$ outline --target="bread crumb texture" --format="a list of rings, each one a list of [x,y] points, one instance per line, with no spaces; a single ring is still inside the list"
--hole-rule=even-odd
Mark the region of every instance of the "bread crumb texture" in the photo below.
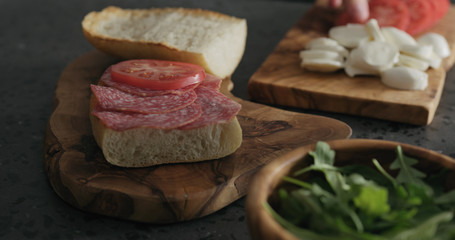
[[[246,20],[207,10],[197,9],[175,8],[145,9],[123,9],[111,6],[104,9],[100,12],[91,12],[84,18],[83,25],[84,30],[90,32],[93,36],[108,39],[120,39],[134,42],[159,44],[166,47],[176,49],[180,51],[202,54],[208,64],[207,71],[223,78],[231,74],[239,63],[245,49],[247,31]]]
[[[122,131],[116,131],[109,129],[105,129],[104,133],[100,136],[101,145],[106,160],[114,165],[126,167],[141,167],[169,163],[195,162],[220,158],[231,154],[241,145],[242,139],[242,131],[237,118],[233,118],[232,120],[226,123],[211,124],[200,128],[188,130],[183,130],[175,129],[167,130],[147,128],[138,128]]]

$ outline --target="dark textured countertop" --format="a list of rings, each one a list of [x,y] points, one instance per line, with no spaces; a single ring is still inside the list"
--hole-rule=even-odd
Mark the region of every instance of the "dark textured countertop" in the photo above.
[[[168,6],[197,7],[209,9],[244,18],[248,20],[248,41],[244,57],[232,78],[235,84],[234,95],[247,99],[246,85],[249,79],[289,28],[294,25],[311,5],[302,1],[237,1],[233,0],[145,1],[70,0],[66,1],[47,0],[37,1],[26,0],[10,1],[0,1],[1,30],[0,43],[2,79],[0,83],[0,231],[0,239],[206,239],[249,239],[244,208],[244,198],[213,214],[200,219],[168,225],[144,224],[115,219],[82,212],[68,205],[57,196],[49,185],[43,166],[43,140],[45,127],[52,110],[52,99],[55,86],[61,72],[71,61],[94,48],[82,36],[80,22],[86,13],[112,5],[134,8],[139,7],[143,8]],[[428,126],[417,126],[345,115],[313,111],[304,112],[336,118],[346,123],[353,129],[353,138],[387,139],[425,147],[455,157],[455,133],[455,68],[448,73],[440,103],[433,122]]]

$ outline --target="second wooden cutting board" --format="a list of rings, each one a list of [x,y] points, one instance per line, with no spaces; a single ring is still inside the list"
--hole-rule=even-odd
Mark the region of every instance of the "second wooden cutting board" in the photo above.
[[[308,109],[313,109],[375,118],[419,125],[427,125],[431,123],[440,100],[447,70],[453,65],[455,58],[455,9],[453,6],[446,16],[429,31],[439,33],[445,36],[452,50],[451,56],[443,60],[443,66],[438,69],[432,69],[428,71],[429,77],[429,86],[423,91],[406,91],[393,89],[382,84],[378,77],[360,77],[350,78],[342,71],[335,73],[320,73],[303,70],[300,66],[299,52],[304,49],[307,42],[317,37],[326,36],[329,29],[332,25],[336,12],[318,8],[311,9],[295,26],[291,28],[258,70],[250,79],[248,87],[248,93],[252,99],[263,103]]]

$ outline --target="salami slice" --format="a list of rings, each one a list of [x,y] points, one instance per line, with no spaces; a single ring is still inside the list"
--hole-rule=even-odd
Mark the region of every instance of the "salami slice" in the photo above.
[[[181,94],[171,94],[143,97],[123,92],[115,88],[95,85],[91,85],[91,88],[98,101],[99,107],[105,110],[120,111],[126,111],[142,113],[164,113],[178,110],[191,104],[196,100],[197,96],[193,90],[185,92]]]
[[[125,83],[119,82],[112,80],[111,73],[111,67],[109,67],[103,74],[100,79],[100,84],[115,88],[128,93],[140,96],[155,96],[171,94],[182,94],[195,88],[199,85],[199,83],[190,85],[180,89],[164,90],[152,90],[144,88],[136,87]]]
[[[218,91],[207,87],[201,86],[195,89],[197,96],[195,103],[199,105],[202,111],[201,117],[189,124],[178,129],[184,130],[198,128],[209,124],[213,124],[227,122],[233,118],[239,112],[241,108],[240,104],[230,99]]]
[[[161,129],[174,129],[185,125],[194,121],[200,117],[202,112],[200,107],[194,103],[186,107],[172,112],[157,114],[145,114],[128,112],[110,111],[103,110],[100,108],[96,107],[92,113],[102,121],[108,128],[119,131],[123,131],[129,129],[143,127]]]
[[[206,73],[204,81],[201,82],[199,86],[202,86],[217,90],[220,89],[222,81],[222,79],[216,76]]]

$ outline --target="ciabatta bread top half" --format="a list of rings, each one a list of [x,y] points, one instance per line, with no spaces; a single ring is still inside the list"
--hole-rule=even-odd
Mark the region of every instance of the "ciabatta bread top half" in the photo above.
[[[179,8],[126,9],[110,6],[99,12],[92,12],[86,15],[82,23],[83,30],[86,37],[96,48],[109,54],[126,59],[149,58],[188,62],[202,66],[207,72],[222,78],[231,76],[241,60],[245,49],[247,33],[247,27],[246,20],[207,10]]]

